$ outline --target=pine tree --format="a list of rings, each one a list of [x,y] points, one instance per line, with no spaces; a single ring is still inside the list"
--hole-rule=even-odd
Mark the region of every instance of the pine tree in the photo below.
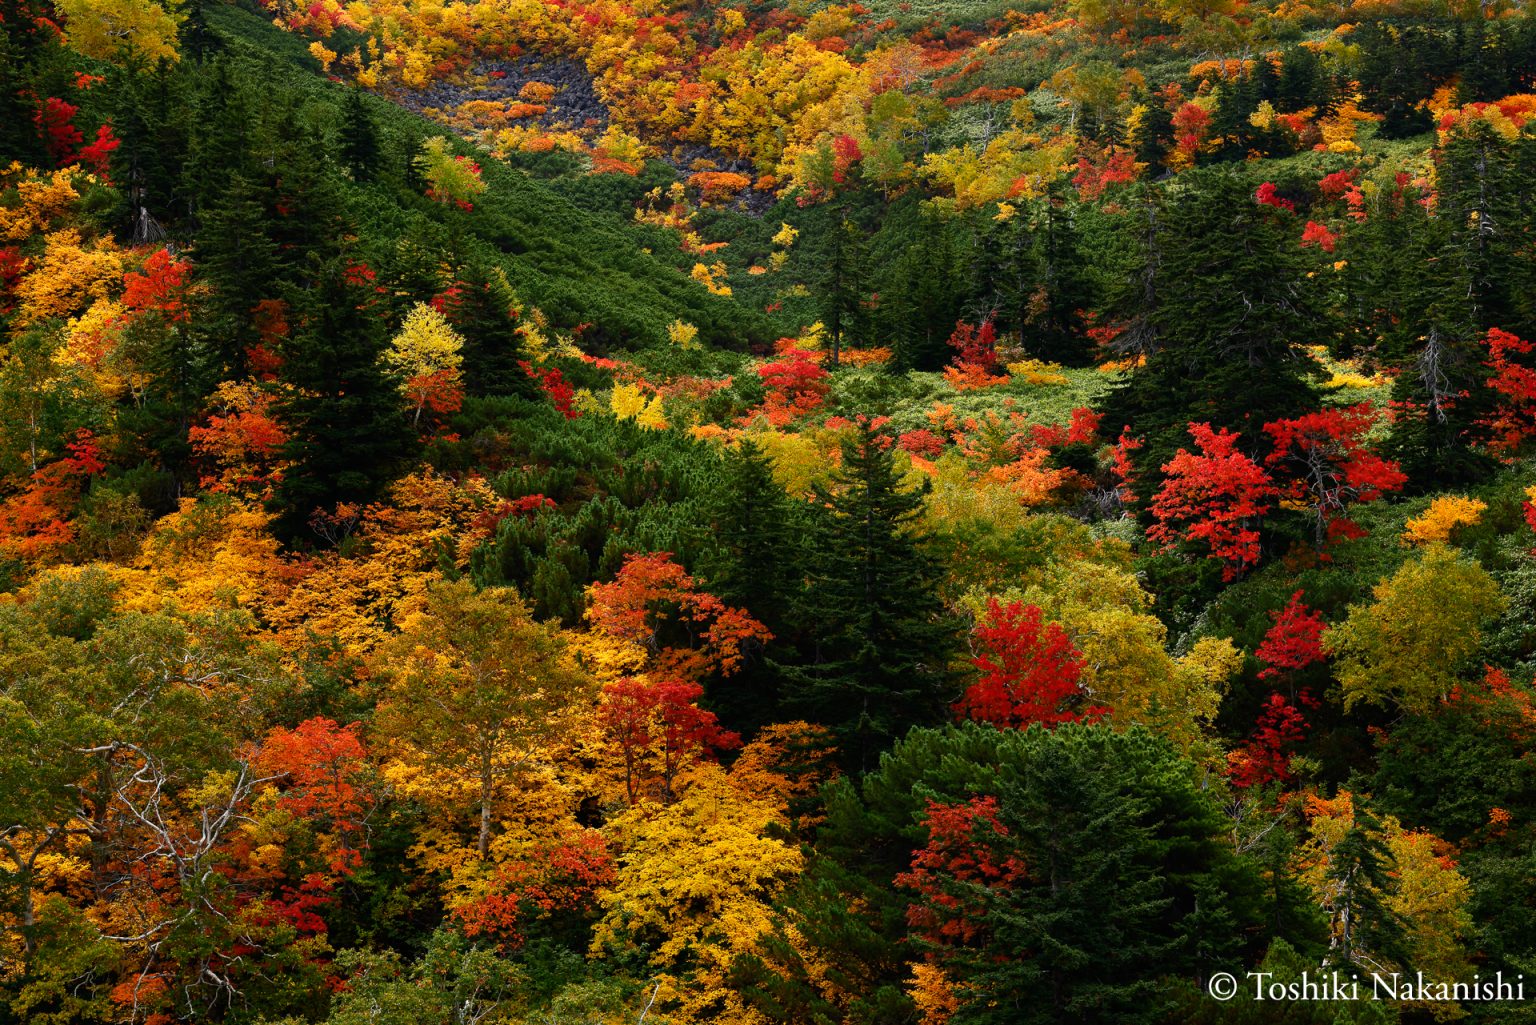
[[[1089,343],[1079,311],[1092,305],[1087,294],[1088,284],[1078,241],[1077,209],[1055,186],[1049,195],[1027,203],[1024,210],[997,226],[995,249],[999,254],[995,289],[996,307],[1004,330],[1016,332],[1031,356],[1076,366],[1085,364],[1089,356]]]
[[[293,388],[276,411],[289,436],[282,455],[294,464],[284,473],[270,508],[278,515],[273,530],[291,545],[311,538],[310,519],[317,512],[331,514],[340,503],[361,504],[376,499],[414,447],[413,435],[404,428],[399,392],[381,369],[380,355],[385,346],[384,325],[373,308],[373,295],[360,279],[360,269],[343,258],[314,263],[312,287],[292,293],[291,304],[299,327],[283,349],[283,380]]]
[[[207,16],[207,9],[212,0],[191,0],[184,8],[185,18],[179,29],[180,49],[185,56],[200,64],[223,49],[223,41],[210,27]]]
[[[518,321],[520,304],[501,270],[476,259],[463,268],[456,283],[458,292],[446,306],[449,320],[464,338],[463,371],[466,391],[473,395],[532,395],[537,390],[534,381],[519,364],[526,359],[522,331]]]
[[[193,204],[193,210],[199,217],[203,209],[215,205],[237,174],[260,181],[262,169],[254,155],[257,141],[253,136],[258,126],[250,102],[252,93],[243,77],[233,70],[227,58],[213,61],[202,72],[201,90],[193,107],[189,144],[183,171],[183,188]]]
[[[1345,283],[1350,305],[1341,322],[1347,349],[1367,348],[1396,370],[1391,397],[1397,405],[1387,452],[1418,487],[1480,480],[1492,463],[1474,447],[1477,421],[1486,411],[1484,382],[1487,376],[1476,276],[1481,257],[1472,217],[1466,210],[1429,213],[1416,189],[1407,185],[1371,201],[1367,218],[1345,237]]]
[[[121,75],[119,89],[113,91],[112,123],[120,144],[111,157],[111,177],[123,190],[127,206],[122,215],[128,229],[126,233],[137,245],[160,240],[166,227],[183,217],[190,207],[184,174],[190,144],[184,91],[188,86],[181,69],[162,62],[152,71],[130,68]]]
[[[1162,187],[1147,214],[1156,231],[1141,255],[1144,265],[1139,277],[1131,277],[1119,299],[1129,312],[1153,293],[1156,301],[1137,330],[1146,363],[1110,396],[1105,411],[1108,424],[1131,424],[1146,440],[1139,454],[1145,488],[1182,443],[1190,422],[1239,431],[1250,444],[1258,444],[1265,423],[1310,412],[1319,402],[1311,379],[1318,368],[1300,343],[1318,334],[1319,313],[1313,308],[1302,250],[1294,243],[1294,215],[1256,200],[1254,184],[1237,172],[1195,170]]]
[[[41,166],[47,158],[33,120],[35,111],[32,77],[34,60],[43,46],[43,35],[35,29],[35,19],[42,13],[24,0],[3,0],[0,4],[0,162],[7,166],[12,161],[19,161],[28,166]]]
[[[922,548],[925,538],[913,530],[927,490],[903,490],[888,441],[865,421],[842,446],[842,464],[832,477],[832,488],[817,488],[815,503],[828,509],[827,518],[816,527],[807,585],[792,615],[798,629],[808,640],[799,665],[785,667],[788,705],[835,730],[848,764],[868,769],[879,751],[913,724],[936,721],[953,698],[949,660],[957,630],[935,590],[942,570]]]
[[[373,181],[381,160],[381,149],[377,129],[370,114],[361,88],[354,88],[350,91],[343,107],[339,144],[339,154],[342,165],[352,176],[356,182]]]
[[[834,370],[838,365],[842,346],[850,336],[857,341],[862,333],[866,292],[865,241],[862,229],[845,217],[833,230],[827,246],[826,262],[819,281],[821,318],[831,344],[831,366]]]

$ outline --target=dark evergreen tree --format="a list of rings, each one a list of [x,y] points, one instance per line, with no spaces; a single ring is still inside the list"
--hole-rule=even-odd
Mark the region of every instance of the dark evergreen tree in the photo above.
[[[339,141],[339,156],[342,165],[358,183],[371,181],[377,172],[382,156],[377,128],[369,111],[367,102],[361,89],[356,87],[350,91],[343,107],[343,116]]]
[[[1147,165],[1146,175],[1154,180],[1167,171],[1166,160],[1171,147],[1174,130],[1171,112],[1162,96],[1138,92],[1133,97],[1133,105],[1145,108],[1129,141],[1134,150],[1136,161]]]
[[[824,263],[818,281],[820,317],[826,329],[831,348],[831,367],[837,368],[841,349],[847,341],[861,341],[866,318],[867,268],[865,264],[865,239],[863,231],[851,220],[845,218],[833,227],[825,247]]]
[[[1307,47],[1293,46],[1283,52],[1273,96],[1262,97],[1272,99],[1278,111],[1292,113],[1314,107],[1319,117],[1331,114],[1337,106],[1338,94],[1331,78],[1318,55]]]
[[[1075,724],[1021,731],[968,725],[911,731],[860,784],[841,780],[826,791],[827,815],[817,850],[837,867],[812,865],[817,889],[790,895],[801,936],[820,957],[823,950],[865,1001],[859,1020],[889,1024],[911,1019],[898,994],[914,948],[937,960],[960,999],[952,1022],[1159,1022],[1168,1020],[1159,998],[1170,975],[1194,979],[1254,956],[1267,943],[1258,866],[1235,853],[1227,836],[1230,824],[1208,792],[1196,788],[1181,758],[1166,741],[1140,728],[1124,732]],[[991,799],[995,826],[981,819],[967,837],[948,836],[956,865],[1021,865],[1018,879],[988,887],[981,872],[947,874],[941,862],[923,887],[890,885],[894,877],[913,868],[913,852],[930,842],[923,821],[931,807],[964,805],[978,798]],[[773,958],[777,1000],[809,1004],[793,958]],[[922,929],[907,910],[912,905],[964,920],[945,941]],[[763,970],[767,958],[746,963]]]
[[[754,442],[747,440],[727,453],[711,516],[721,562],[707,573],[714,592],[729,604],[745,606],[777,635],[784,632],[795,585],[794,569],[799,552],[793,536],[791,506],[782,486],[774,479],[771,460]]]
[[[1118,306],[1134,319],[1132,341],[1147,360],[1103,404],[1110,430],[1127,423],[1146,440],[1137,462],[1144,468],[1142,487],[1154,487],[1157,471],[1187,440],[1188,424],[1201,422],[1243,433],[1246,445],[1255,450],[1263,443],[1263,424],[1311,411],[1319,402],[1312,380],[1318,368],[1301,343],[1317,335],[1320,317],[1310,295],[1304,253],[1294,242],[1300,228],[1293,214],[1256,200],[1255,183],[1233,170],[1195,170],[1159,189],[1146,213],[1150,227],[1137,258],[1139,264],[1117,294]]]
[[[215,205],[228,190],[233,177],[242,175],[253,180],[264,180],[266,170],[254,156],[259,140],[253,136],[260,127],[256,120],[252,91],[244,77],[228,59],[216,59],[200,71],[200,89],[193,105],[188,148],[183,169],[183,188],[199,218],[203,209]]]
[[[537,390],[534,381],[520,365],[525,358],[522,329],[519,324],[520,304],[500,269],[476,260],[464,265],[455,284],[458,292],[446,306],[451,323],[464,338],[462,373],[466,391],[472,395],[517,394],[531,396]]]
[[[113,96],[112,123],[120,144],[111,157],[111,177],[123,189],[125,204],[122,217],[129,238],[136,244],[154,243],[187,214],[190,204],[186,189],[185,168],[190,144],[185,90],[189,87],[180,66],[162,62],[152,70],[131,66],[119,74]]]
[[[184,56],[200,64],[224,48],[223,40],[212,29],[208,21],[207,9],[212,0],[191,0],[182,7],[185,17],[178,31],[181,51]]]
[[[1081,233],[1077,220],[1080,210],[1057,183],[1046,196],[1030,201],[1004,225],[1008,235],[998,288],[1009,314],[1005,330],[1013,330],[1031,357],[1082,367],[1093,355],[1082,312],[1093,305],[1080,245]]]
[[[1381,824],[1372,813],[1367,802],[1357,797],[1354,803],[1354,821],[1346,834],[1330,849],[1327,876],[1336,895],[1334,901],[1337,922],[1326,963],[1339,970],[1371,969],[1385,963],[1412,970],[1405,945],[1406,922],[1383,901],[1381,894],[1388,888],[1395,862],[1380,836]]]
[[[45,50],[51,46],[46,20],[54,16],[52,5],[31,0],[0,0],[0,167],[17,160],[28,166],[42,166],[47,159],[35,122],[37,98],[34,79]]]
[[[957,260],[952,228],[944,224],[924,223],[924,240],[907,247],[895,262],[887,282],[881,286],[881,312],[884,337],[892,338],[895,370],[937,371],[954,355],[946,343],[956,324],[965,317],[965,290],[960,287],[955,271]]]
[[[385,344],[384,326],[375,309],[375,297],[357,265],[344,256],[312,264],[310,288],[292,291],[290,300],[297,329],[282,350],[282,378],[292,388],[276,411],[289,436],[282,455],[292,463],[277,488],[271,507],[276,516],[274,531],[289,544],[313,543],[311,519],[316,512],[332,514],[340,503],[361,504],[377,499],[414,448],[413,434],[404,428],[399,394],[381,369],[379,358]]]
[[[771,461],[752,441],[743,441],[737,449],[726,453],[718,484],[708,501],[708,515],[714,542],[700,566],[710,590],[728,604],[746,608],[774,634],[765,650],[749,652],[740,670],[710,694],[710,704],[733,729],[749,732],[783,719],[780,675],[773,663],[793,642],[788,617],[798,582],[795,571],[803,559],[802,531],[796,529],[795,512],[781,485],[773,478]]]
[[[201,280],[208,286],[198,322],[206,337],[218,380],[239,380],[248,374],[248,353],[260,340],[254,315],[259,302],[280,299],[282,278],[276,243],[269,237],[265,204],[268,194],[243,176],[237,175],[230,180],[228,190],[203,210],[194,250]]]
[[[291,268],[305,268],[317,257],[327,261],[340,252],[347,231],[346,208],[342,180],[319,132],[294,119],[295,104],[289,104],[269,133],[272,200],[268,228],[284,263]]]
[[[937,721],[952,698],[950,663],[956,628],[936,590],[941,570],[922,548],[924,538],[913,529],[923,505],[923,491],[903,490],[888,440],[863,420],[842,447],[842,464],[834,474],[831,488],[817,488],[815,502],[829,511],[815,531],[804,590],[792,615],[799,634],[807,639],[798,664],[785,667],[787,705],[835,730],[847,764],[863,769],[871,767],[878,752],[912,725]]]
[[[1388,449],[1417,488],[1476,481],[1492,470],[1492,462],[1478,448],[1478,422],[1488,411],[1486,352],[1483,341],[1487,328],[1502,323],[1519,304],[1506,288],[1511,267],[1517,263],[1502,233],[1507,213],[1515,231],[1511,190],[1506,185],[1502,146],[1478,132],[1452,141],[1442,159],[1446,169],[1435,212],[1431,214],[1416,191],[1406,185],[1372,204],[1371,215],[1361,227],[1362,267],[1352,272],[1371,289],[1372,329],[1379,339],[1378,351],[1397,368],[1392,397],[1398,408]]]
[[[119,344],[119,354],[144,376],[133,403],[124,407],[118,416],[122,435],[137,444],[136,457],[155,464],[173,476],[178,495],[192,489],[196,481],[190,470],[191,452],[188,431],[202,407],[202,402],[220,378],[210,373],[209,360],[198,332],[189,324],[169,319],[150,311],[134,317]]]

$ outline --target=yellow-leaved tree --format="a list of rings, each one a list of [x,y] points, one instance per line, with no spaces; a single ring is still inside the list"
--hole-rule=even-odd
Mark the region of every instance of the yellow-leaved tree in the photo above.
[[[514,799],[517,780],[573,726],[574,711],[589,691],[589,679],[574,666],[557,631],[534,621],[525,603],[510,589],[477,590],[467,581],[443,581],[428,588],[416,609],[405,616],[401,632],[383,645],[374,663],[385,687],[375,724],[380,741],[394,757],[385,774],[419,799],[449,812],[468,806],[477,809],[475,855],[486,858],[497,812]]]
[[[1424,513],[1407,521],[1402,539],[1406,544],[1418,545],[1450,541],[1453,532],[1457,527],[1475,525],[1488,506],[1483,501],[1458,495],[1442,495],[1433,500]]]
[[[1480,648],[1483,627],[1506,607],[1507,601],[1497,584],[1477,562],[1464,557],[1443,544],[1431,544],[1373,589],[1373,603],[1352,605],[1345,621],[1330,628],[1323,637],[1324,649],[1337,658],[1337,676],[1342,687],[1346,710],[1360,703],[1383,704],[1390,700],[1409,712],[1427,712],[1457,681],[1457,673],[1469,664]]]
[[[69,44],[78,51],[96,59],[121,62],[132,56],[152,65],[162,59],[175,61],[180,57],[176,47],[178,26],[184,18],[174,0],[168,5],[149,0],[57,0],[57,8],[65,17]]]
[[[658,1002],[669,1009],[669,1020],[681,1022],[728,1021],[742,1025],[767,1022],[727,980],[735,956],[748,952],[772,927],[772,900],[802,871],[801,850],[769,835],[769,826],[781,816],[774,804],[744,795],[718,766],[707,763],[694,767],[682,799],[668,806],[643,801],[614,818],[607,831],[619,852],[615,882],[597,895],[604,916],[595,929],[592,950],[598,956],[642,953],[659,975]]]
[[[449,412],[457,409],[462,392],[461,374],[463,339],[451,326],[441,312],[424,303],[417,303],[406,317],[381,358],[387,368],[398,380],[398,388],[413,407],[412,424],[419,425],[424,411]]]

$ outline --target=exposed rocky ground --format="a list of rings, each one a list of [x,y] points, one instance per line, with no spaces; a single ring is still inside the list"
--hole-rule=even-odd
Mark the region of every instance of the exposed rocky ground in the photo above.
[[[595,141],[609,126],[612,114],[597,93],[593,77],[579,61],[527,54],[516,58],[481,62],[459,81],[438,81],[421,90],[401,92],[392,98],[404,108],[441,120],[451,121],[462,104],[476,100],[507,104],[520,102],[520,92],[530,83],[542,83],[555,87],[553,98],[541,104],[547,111],[517,119],[516,125],[535,126],[550,132],[574,132]],[[751,162],[705,145],[681,144],[669,147],[659,146],[656,156],[684,178],[707,163],[714,170],[736,172],[755,179],[757,173]],[[775,202],[774,194],[749,188],[730,206],[747,213],[759,216]]]

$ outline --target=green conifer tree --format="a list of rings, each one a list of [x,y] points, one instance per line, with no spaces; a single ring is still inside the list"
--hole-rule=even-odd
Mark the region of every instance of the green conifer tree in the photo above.
[[[376,499],[410,454],[415,443],[402,418],[401,401],[393,382],[382,371],[379,358],[386,344],[384,326],[373,307],[375,297],[345,256],[314,264],[311,288],[291,293],[297,328],[283,349],[282,378],[293,388],[276,411],[289,436],[282,455],[294,464],[285,472],[273,498],[274,531],[290,544],[314,541],[310,519],[317,511],[331,514],[339,503],[362,504]]]
[[[912,529],[927,491],[905,489],[888,442],[865,420],[842,446],[842,464],[833,476],[831,488],[817,488],[815,502],[829,510],[825,521],[816,528],[806,588],[794,612],[797,629],[807,640],[799,665],[786,667],[786,693],[789,706],[836,730],[846,762],[855,767],[871,768],[877,753],[915,724],[938,721],[951,698],[949,665],[956,629],[936,590],[941,570],[922,547],[923,537]]]

